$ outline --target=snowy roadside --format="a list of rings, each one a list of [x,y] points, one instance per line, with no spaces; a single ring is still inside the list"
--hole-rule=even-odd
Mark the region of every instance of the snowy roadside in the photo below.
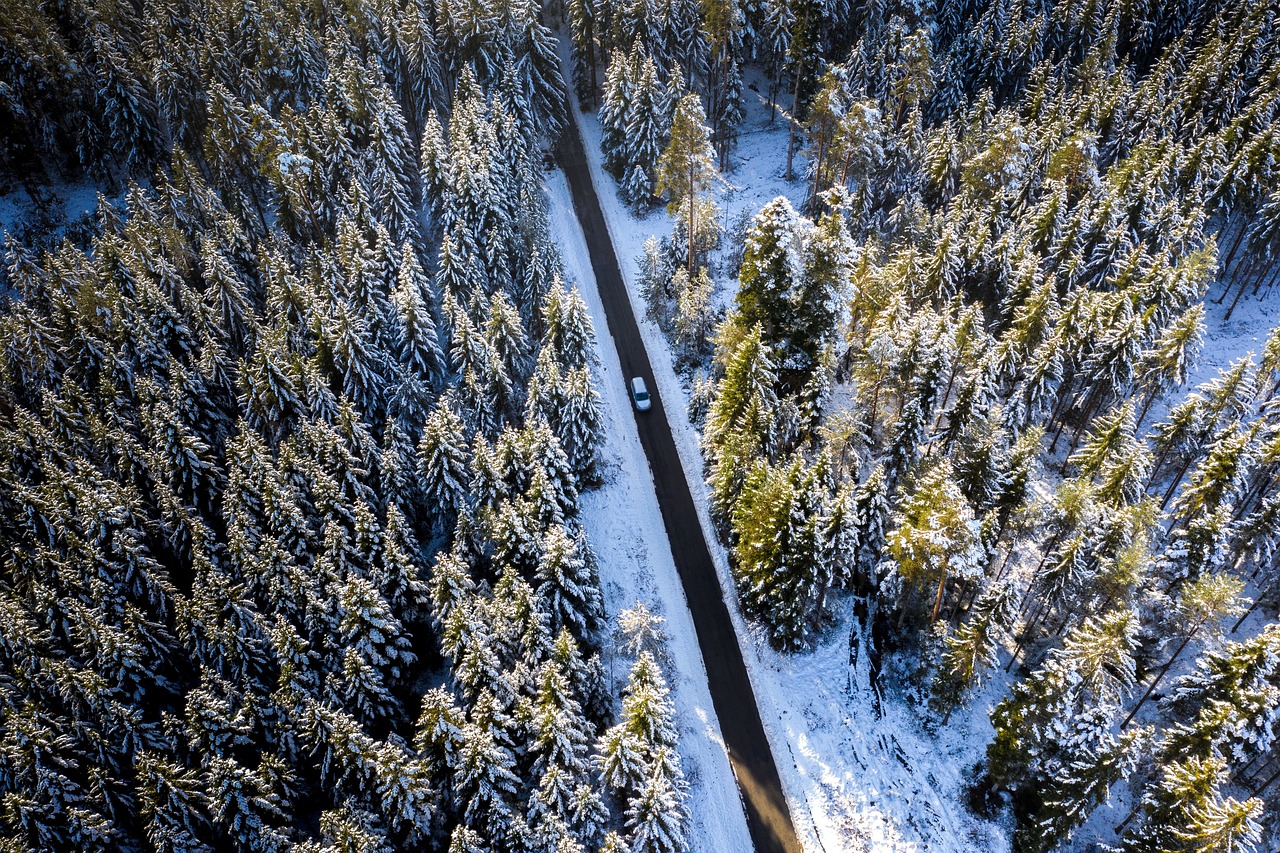
[[[971,715],[956,715],[942,740],[920,733],[910,711],[889,701],[883,718],[876,718],[864,674],[850,687],[848,660],[849,607],[842,607],[839,623],[813,652],[796,655],[779,655],[739,611],[727,557],[711,527],[698,432],[679,412],[687,410],[688,390],[675,369],[673,356],[661,331],[647,319],[639,288],[637,259],[648,236],[670,233],[670,221],[659,209],[637,218],[623,205],[601,163],[599,125],[594,114],[578,115],[593,177],[661,394],[669,403],[672,431],[738,636],[797,831],[807,851],[996,851],[1008,846],[997,826],[976,821],[962,805],[963,771],[980,757],[990,734],[986,702],[973,701]],[[718,194],[727,223],[744,211],[752,215],[768,200],[782,193],[798,202],[804,186],[783,181],[775,149],[787,139],[781,121],[770,128],[762,109],[753,111],[735,155],[736,168]],[[632,452],[644,460],[635,432],[627,430]],[[678,584],[673,565],[667,559],[659,568]],[[720,301],[732,300],[732,293],[721,293]],[[613,393],[624,394],[620,382]]]
[[[612,616],[640,601],[666,619],[671,665],[669,675],[680,728],[680,747],[690,784],[690,849],[696,851],[744,851],[752,849],[745,816],[710,698],[705,668],[688,608],[667,540],[648,465],[630,410],[631,404],[591,268],[586,243],[576,219],[564,174],[557,170],[547,175],[552,237],[561,250],[565,274],[576,283],[590,311],[600,345],[599,385],[605,417],[605,486],[583,494],[580,503],[589,540],[598,557],[607,612]],[[621,690],[630,662],[606,650],[605,661],[614,694]]]

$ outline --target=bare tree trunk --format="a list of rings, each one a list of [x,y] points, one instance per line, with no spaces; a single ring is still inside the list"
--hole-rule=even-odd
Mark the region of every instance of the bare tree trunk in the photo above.
[[[955,598],[950,607],[946,618],[949,623],[954,624],[958,618],[965,600],[971,589],[976,590],[976,584],[966,580],[961,582],[960,588]]]
[[[1149,699],[1163,678],[1180,655],[1202,626],[1202,623],[1196,623],[1186,635],[1174,653],[1162,667],[1139,701],[1121,724],[1120,729],[1124,730],[1128,727],[1138,712]]]
[[[1095,390],[1086,400],[1086,407],[1083,413],[1081,420],[1074,433],[1071,445],[1067,454],[1067,460],[1076,451],[1086,428],[1090,425],[1103,399]],[[1062,470],[1065,471],[1067,462],[1065,458]]]
[[[901,610],[897,624],[899,631],[904,626],[906,616],[914,599],[915,593],[915,587],[913,584],[908,591]]]
[[[953,364],[947,385],[938,405],[938,414],[936,418],[933,430],[935,433],[940,429],[943,417],[946,415],[946,405],[949,399],[958,370],[958,364]]]
[[[1280,282],[1280,260],[1276,260],[1270,277],[1266,285],[1268,293],[1274,285],[1278,282]]]
[[[1172,497],[1186,472],[1191,464],[1192,460],[1189,456],[1171,482],[1162,499],[1161,506],[1161,510],[1165,509],[1169,501]]]
[[[945,567],[942,571],[932,612],[930,622],[932,623],[936,622],[943,599],[945,586],[948,573]]]
[[[825,162],[827,143],[825,136],[818,137],[817,155],[815,161],[815,166],[810,201],[811,204],[815,202],[821,191],[821,186],[822,178]]]
[[[1137,814],[1141,806],[1141,798],[1138,798],[1126,817],[1121,823],[1114,827],[1115,834],[1119,836],[1129,824]]]
[[[1254,285],[1251,295],[1257,296],[1261,288],[1262,282],[1266,279],[1269,268],[1266,262],[1270,260],[1269,257],[1255,257],[1251,265],[1251,273],[1256,267],[1256,274],[1253,274],[1252,278]]]
[[[1236,253],[1248,230],[1248,218],[1246,217],[1239,227],[1231,249],[1228,253],[1226,259],[1222,262],[1221,267],[1224,272],[1230,269]]]
[[[694,206],[695,202],[694,181],[695,168],[692,156],[689,163],[689,203],[686,239],[688,243],[687,270],[691,280],[694,274]]]
[[[795,81],[791,114],[789,118],[789,125],[785,180],[790,181],[794,179],[793,164],[796,142],[796,128],[798,121],[798,112],[801,76],[797,67],[795,74]]]
[[[1059,398],[1056,402],[1050,420],[1058,423],[1048,452],[1053,453],[1063,430],[1066,416],[1070,410],[1070,405],[1073,398],[1075,379],[1074,372],[1066,385],[1059,392]]]
[[[1011,557],[1016,547],[1017,543],[1016,538],[1008,543],[1003,560],[992,581],[992,585],[998,584],[1003,578],[1011,562]]]
[[[792,108],[788,138],[787,161],[785,177],[788,182],[794,178],[793,161],[795,149],[797,124],[799,120],[799,100],[801,87],[803,63],[803,56],[793,69],[794,81]],[[799,33],[807,33],[810,4],[806,3],[804,14],[800,26]],[[794,36],[790,47],[794,47]]]
[[[1229,307],[1224,318],[1225,321],[1230,319],[1241,297],[1242,297],[1247,286],[1247,279],[1241,281],[1235,297]]]
[[[1135,425],[1135,432],[1140,433],[1141,427],[1151,407],[1159,393],[1158,386],[1151,390],[1142,407]]]
[[[1006,673],[1011,671],[1016,663],[1021,652],[1030,638],[1032,633],[1039,623],[1039,619],[1044,606],[1044,602],[1038,600],[1036,608],[1026,625],[1024,630],[1020,635],[1009,663],[1005,668]]]
[[[1249,607],[1238,619],[1233,625],[1229,632],[1234,634],[1240,627],[1255,611],[1260,605],[1264,596],[1264,591],[1260,589],[1259,593]]]
[[[1268,788],[1280,778],[1280,768],[1276,768],[1278,769],[1260,785],[1254,788],[1251,792],[1251,796],[1256,796]]]
[[[1238,503],[1233,516],[1233,521],[1238,521],[1243,518],[1256,502],[1260,501],[1262,497],[1274,484],[1275,463],[1271,463],[1256,475],[1254,483],[1242,499]]]

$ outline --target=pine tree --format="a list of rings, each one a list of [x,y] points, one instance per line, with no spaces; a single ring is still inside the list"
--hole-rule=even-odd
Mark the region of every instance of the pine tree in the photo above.
[[[499,845],[518,836],[522,824],[518,803],[519,778],[516,774],[515,760],[508,749],[497,742],[492,731],[480,725],[469,724],[463,728],[462,744],[458,756],[457,789],[468,825],[477,829],[480,837]]]
[[[629,800],[641,793],[652,772],[673,761],[676,736],[674,709],[670,701],[668,686],[652,656],[642,651],[629,675],[623,698],[621,719],[601,736],[598,763],[601,776],[606,785]],[[666,770],[672,785],[680,786],[678,766]]]
[[[1042,804],[1026,822],[1017,840],[1020,849],[1031,851],[1051,851],[1070,841],[1073,835],[1097,807],[1107,800],[1111,786],[1133,772],[1148,732],[1139,729],[1115,736],[1107,731],[1111,720],[1105,709],[1097,709],[1092,720],[1088,711],[1075,724],[1063,757],[1046,777],[1036,795]]]
[[[816,475],[804,472],[798,458],[787,465],[775,467],[760,462],[747,476],[741,493],[734,506],[732,520],[733,562],[744,605],[767,622],[771,640],[782,648],[793,649],[803,646],[809,633],[823,621],[826,595],[834,578],[829,544],[820,538],[824,510]]]
[[[644,602],[637,602],[631,607],[620,611],[617,617],[617,630],[620,637],[622,650],[629,656],[638,657],[642,653],[647,653],[657,662],[664,664],[668,663],[666,645],[669,638],[662,625],[667,620],[652,612]]]
[[[682,266],[676,272],[671,282],[676,298],[673,322],[675,343],[684,360],[688,362],[696,362],[704,355],[714,329],[716,317],[711,303],[714,285],[705,267],[699,267],[697,274],[691,277]]]
[[[824,216],[818,225],[796,213],[787,199],[781,196],[768,203],[754,219],[745,241],[734,320],[747,327],[759,323],[764,340],[777,350],[781,374],[791,387],[797,388],[813,374],[834,331],[837,297],[849,275],[848,263],[852,248],[839,215]]]
[[[639,794],[631,800],[625,819],[631,836],[631,850],[637,853],[681,853],[689,848],[684,833],[684,826],[687,821],[684,804],[685,795],[666,774],[655,768],[650,774]]]
[[[642,53],[635,78],[630,88],[630,98],[627,105],[625,140],[626,148],[624,172],[624,196],[629,203],[635,206],[646,204],[653,194],[653,174],[666,142],[662,110],[665,95],[653,58]]]
[[[343,663],[342,688],[344,700],[366,719],[392,714],[398,710],[398,704],[388,691],[415,659],[401,624],[376,588],[366,580],[353,577],[344,584],[338,594],[341,636],[347,649]]]
[[[544,329],[542,347],[549,350],[563,370],[595,365],[595,333],[588,309],[576,288],[567,288],[557,279],[548,292],[541,307]]]
[[[637,789],[643,780],[645,771],[644,745],[639,737],[622,726],[614,726],[603,733],[597,746],[599,774],[605,785],[616,791],[623,792]]]
[[[1240,613],[1245,609],[1238,603],[1243,584],[1238,579],[1226,574],[1202,576],[1185,587],[1176,608],[1181,637],[1179,643],[1168,660],[1160,669],[1148,688],[1122,724],[1122,728],[1126,727],[1152,695],[1163,678],[1188,644],[1206,628],[1214,635],[1220,630],[1219,623],[1226,618]]]
[[[952,710],[960,704],[966,693],[982,682],[983,671],[997,664],[999,643],[1012,621],[1012,606],[1011,593],[1008,587],[998,587],[984,593],[972,607],[969,620],[944,639],[945,646],[939,670],[933,682],[931,699],[935,707],[949,717]]]
[[[419,546],[406,518],[398,507],[393,504],[387,507],[382,539],[380,564],[372,572],[374,582],[384,598],[402,621],[408,623],[416,621],[429,602],[429,593],[417,561],[421,552]]]
[[[882,549],[885,541],[885,534],[890,518],[890,509],[888,499],[888,486],[883,467],[878,465],[859,487],[855,496],[856,515],[858,522],[857,538],[860,546],[856,556],[855,576],[869,582],[872,578],[874,567],[880,562]]]
[[[395,289],[390,296],[398,319],[397,354],[401,363],[419,378],[433,385],[439,383],[443,378],[445,363],[440,347],[434,319],[431,313],[427,282],[416,253],[407,241],[403,248]]]
[[[448,146],[436,110],[432,108],[427,114],[420,147],[421,175],[425,201],[435,220],[439,222],[443,209],[446,188],[450,186],[452,181],[452,168],[449,157]]]
[[[598,23],[597,19],[596,4],[588,0],[571,0],[565,5],[573,47],[573,59],[572,76],[576,94],[580,103],[584,104],[588,101],[594,102],[597,89],[596,74],[597,28]]]
[[[283,843],[283,834],[274,824],[284,816],[279,794],[271,780],[272,762],[265,756],[257,771],[252,771],[230,758],[213,758],[207,770],[206,794],[213,807],[213,819],[237,845],[252,848]]]
[[[1029,677],[1016,685],[1009,696],[993,709],[991,717],[996,733],[987,753],[988,773],[998,786],[1033,792],[1050,775],[1053,761],[1071,757],[1072,728],[1084,719],[1080,715],[1103,710],[1102,718],[1094,717],[1090,726],[1096,733],[1110,729],[1116,704],[1134,682],[1135,613],[1121,610],[1085,620],[1064,639],[1062,647],[1051,652],[1046,662]]]
[[[894,528],[888,535],[885,547],[896,571],[911,589],[933,590],[930,621],[936,621],[940,615],[948,581],[954,579],[967,580],[978,576],[982,558],[978,527],[969,504],[956,486],[950,464],[942,463],[926,472],[902,506]],[[907,602],[903,602],[901,622],[907,614]]]
[[[623,198],[638,212],[644,212],[654,194],[652,177],[640,162],[636,162],[626,169],[621,185]]]
[[[1274,655],[1280,633],[1271,625],[1254,638],[1231,644],[1221,651],[1208,651],[1198,660],[1194,670],[1177,681],[1166,701],[1179,723],[1167,735],[1165,749],[1169,755],[1219,756],[1227,760],[1243,761],[1266,751],[1273,742],[1272,726],[1280,709],[1280,687],[1277,683]]]
[[[372,124],[368,153],[372,162],[370,169],[373,204],[380,213],[380,219],[398,243],[403,243],[415,229],[414,220],[416,216],[413,205],[415,194],[414,181],[416,170],[403,114],[398,103],[385,86],[379,86],[368,105]]]
[[[635,53],[630,57],[615,48],[610,57],[605,78],[603,98],[599,113],[602,134],[601,145],[606,169],[616,176],[623,176],[627,163],[627,125],[629,117],[635,65]]]
[[[441,529],[449,519],[466,509],[471,476],[463,422],[454,411],[449,396],[440,400],[426,422],[418,448],[420,486],[429,512],[437,529]]]
[[[1192,757],[1173,761],[1163,767],[1159,776],[1144,792],[1140,806],[1146,819],[1122,838],[1119,849],[1125,853],[1144,853],[1172,849],[1209,853],[1213,851],[1251,852],[1260,839],[1260,830],[1256,821],[1262,805],[1257,799],[1241,802],[1221,796],[1219,789],[1226,780],[1226,766],[1221,759]]]
[[[447,853],[489,853],[489,848],[485,846],[483,838],[475,831],[464,825],[459,825],[453,830]]]
[[[777,381],[772,355],[762,340],[759,327],[754,327],[729,346],[722,339],[717,346],[721,353],[727,353],[724,376],[717,385],[715,397],[707,416],[703,437],[711,472],[708,480],[712,487],[712,507],[724,518],[728,517],[752,461],[776,453],[775,428],[777,399],[776,387]],[[732,329],[722,325],[723,332],[730,333]]]
[[[595,570],[594,557],[582,536],[572,537],[562,525],[553,525],[546,533],[540,545],[540,559],[536,573],[539,583],[537,590],[548,606],[552,619],[552,630],[556,631],[563,626],[571,629],[577,638],[584,639],[598,627],[603,617],[603,604],[599,591],[599,580]]]
[[[697,94],[688,94],[680,101],[673,115],[668,141],[658,161],[657,192],[668,197],[668,213],[680,217],[687,246],[686,268],[691,276],[695,271],[695,260],[699,253],[714,241],[717,214],[714,202],[705,196],[719,176],[711,146],[701,101]]]
[[[504,293],[500,289],[491,297],[487,321],[485,325],[485,337],[490,349],[503,366],[508,377],[518,384],[522,384],[530,369],[532,360],[526,335],[519,313]]]
[[[193,853],[212,850],[205,839],[210,838],[209,805],[196,774],[155,754],[139,752],[137,762],[140,783],[139,791],[142,813],[147,822],[146,831],[148,840],[159,850],[186,851]]]
[[[575,368],[564,374],[548,349],[539,354],[535,372],[529,386],[527,419],[539,418],[547,423],[562,445],[579,482],[589,484],[596,482],[599,475],[600,452],[603,441],[603,414],[599,395],[592,383],[592,375],[585,367]]]
[[[1149,389],[1138,417],[1138,423],[1141,424],[1155,399],[1165,389],[1185,384],[1190,364],[1200,346],[1204,328],[1204,303],[1197,303],[1183,313],[1175,322],[1171,324],[1144,354],[1140,382]]]
[[[553,660],[544,664],[538,679],[537,694],[534,701],[534,775],[539,778],[538,807],[562,819],[572,819],[577,787],[586,776],[588,769],[587,751],[591,729],[565,675]]]
[[[245,404],[247,420],[256,430],[269,438],[282,438],[289,425],[302,415],[303,409],[298,378],[283,330],[272,330],[260,337],[252,355],[241,367],[239,379]]]

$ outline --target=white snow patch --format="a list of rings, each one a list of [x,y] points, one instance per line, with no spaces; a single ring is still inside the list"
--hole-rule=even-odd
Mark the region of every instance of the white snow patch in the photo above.
[[[99,192],[106,192],[95,181],[86,180],[74,183],[59,182],[41,185],[41,190],[48,202],[41,225],[52,226],[51,236],[55,239],[60,237],[69,224],[97,210]],[[20,186],[13,185],[0,192],[0,232],[12,232],[30,224],[35,224],[40,215],[35,203]],[[41,228],[39,236],[45,236],[45,231]]]

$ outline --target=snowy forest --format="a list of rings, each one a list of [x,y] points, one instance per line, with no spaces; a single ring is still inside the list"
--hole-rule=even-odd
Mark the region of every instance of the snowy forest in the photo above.
[[[1011,813],[1015,851],[1063,849],[1120,782],[1127,800],[1105,843],[1121,852],[1277,850],[1272,814],[1280,801],[1280,626],[1274,621],[1280,599],[1280,332],[1203,383],[1188,386],[1206,328],[1206,302],[1226,318],[1267,296],[1280,278],[1279,47],[1276,3],[945,0],[703,2],[612,6],[569,0],[577,95],[598,105],[603,160],[625,202],[638,209],[666,201],[671,233],[646,245],[640,264],[645,298],[684,372],[701,437],[711,514],[729,554],[741,607],[782,651],[801,653],[831,629],[834,598],[853,598],[850,657],[871,656],[872,688],[913,704],[926,726],[943,726],[993,677],[999,683],[984,760],[968,770],[968,805],[980,815]],[[780,128],[771,154],[794,191],[734,219],[716,208],[714,186],[731,169],[747,99],[764,102]],[[714,318],[716,277],[729,281],[723,316]]]
[[[473,9],[417,3],[12,2],[0,8],[0,163],[13,193],[29,196],[31,214],[5,237],[0,357],[0,838],[4,850],[621,851],[674,849],[684,820],[683,787],[663,672],[641,652],[616,707],[599,663],[603,611],[593,555],[578,518],[578,491],[595,483],[599,433],[592,324],[576,291],[563,284],[545,226],[541,147],[564,119],[556,42],[535,7],[517,0],[476,19]],[[52,188],[70,180],[101,192],[93,215],[60,223]]]
[[[602,170],[599,188],[645,326],[672,432],[692,435],[699,459],[683,463],[735,615],[748,668],[837,646],[848,671],[839,709],[857,724],[907,718],[927,744],[983,735],[949,797],[996,842],[946,836],[904,847],[846,833],[839,849],[1256,853],[1280,848],[1280,305],[1280,6],[1272,0],[357,0],[0,0],[0,850],[686,853],[722,815],[700,811],[705,787],[735,788],[713,711],[680,692],[712,675],[671,652],[705,643],[672,608],[621,602],[624,576],[663,569],[601,560],[644,514],[610,496],[640,446],[605,380],[623,386],[591,273],[570,274],[555,216],[565,134],[582,134]],[[796,823],[823,824],[801,798],[757,670],[756,700]],[[724,770],[704,764],[688,738],[703,717]],[[1217,358],[1245,317],[1260,338]],[[856,786],[850,755],[820,756]],[[596,493],[608,514],[583,512]]]

